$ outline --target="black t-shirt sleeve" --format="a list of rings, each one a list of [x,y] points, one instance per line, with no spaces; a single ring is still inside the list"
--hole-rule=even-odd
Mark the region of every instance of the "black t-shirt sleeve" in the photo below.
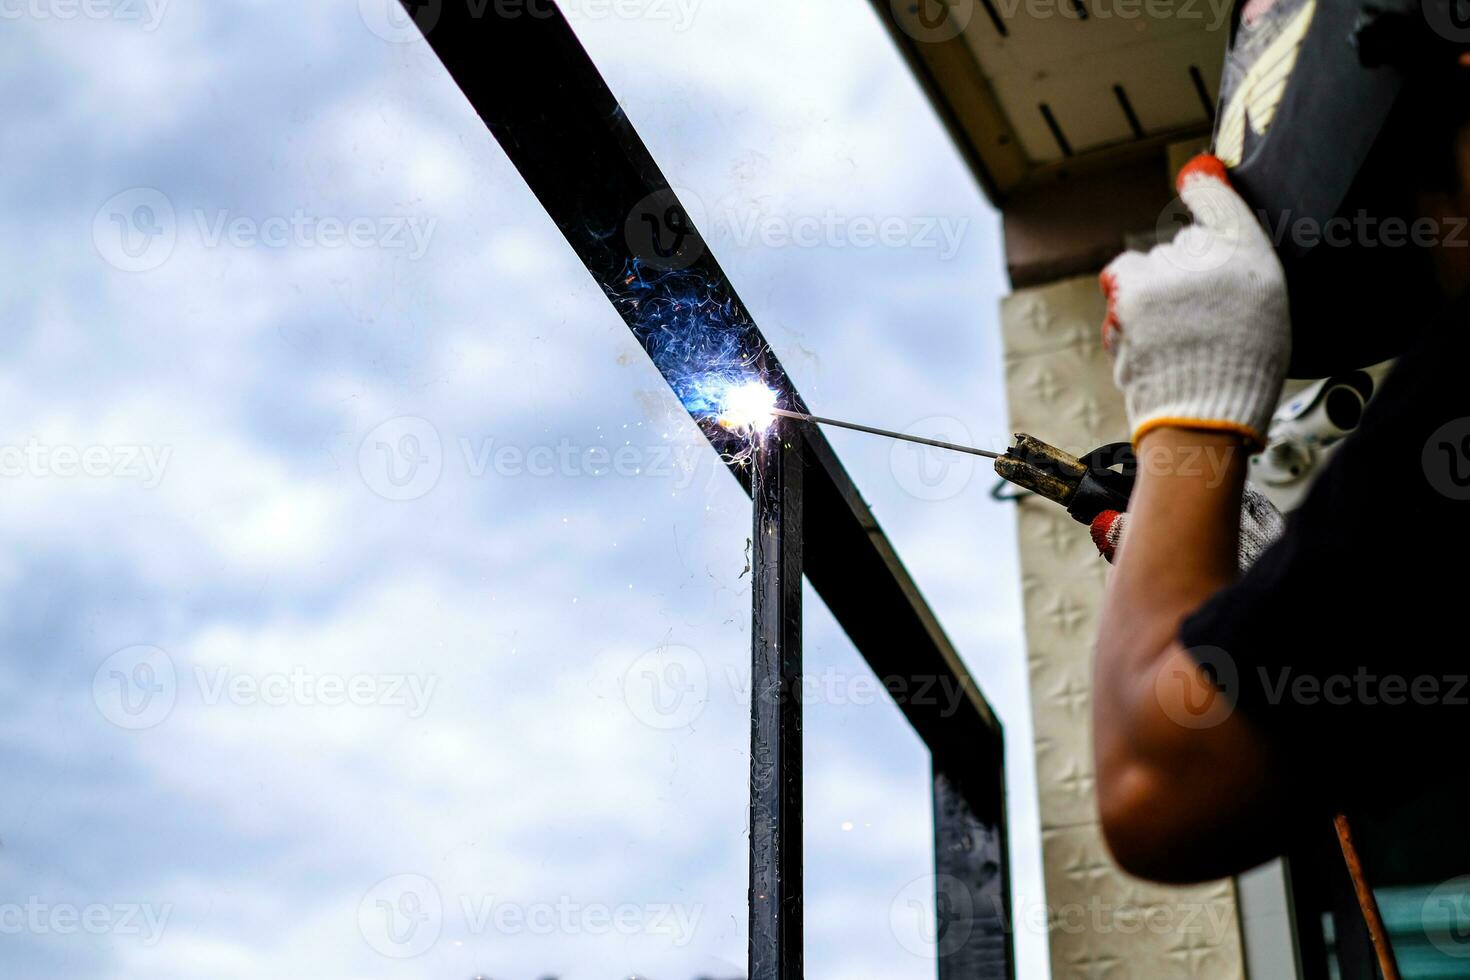
[[[1470,653],[1464,639],[1470,599],[1470,385],[1466,382],[1469,317],[1456,317],[1429,334],[1399,361],[1366,412],[1361,426],[1337,451],[1298,510],[1289,515],[1285,533],[1237,583],[1215,594],[1181,625],[1180,641],[1211,669],[1229,697],[1305,768],[1335,779],[1339,762],[1351,768],[1373,760],[1409,770],[1405,762],[1450,751],[1470,719]]]

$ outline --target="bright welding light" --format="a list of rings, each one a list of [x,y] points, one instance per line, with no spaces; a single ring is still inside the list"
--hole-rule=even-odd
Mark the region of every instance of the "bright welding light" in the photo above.
[[[764,432],[774,420],[773,410],[776,406],[778,393],[759,381],[750,381],[742,384],[731,386],[724,395],[718,420],[720,425],[731,430],[748,433],[752,435]]]

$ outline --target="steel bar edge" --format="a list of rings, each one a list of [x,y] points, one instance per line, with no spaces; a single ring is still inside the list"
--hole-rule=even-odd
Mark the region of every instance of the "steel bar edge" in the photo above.
[[[700,284],[702,304],[721,313],[728,340],[783,396],[781,407],[805,412],[805,405],[632,125],[561,13],[551,2],[509,6],[457,0],[401,0],[403,7],[583,263],[678,395],[684,382],[656,357],[670,338],[650,324],[645,311],[687,302],[689,283]],[[1002,727],[826,439],[813,425],[802,431],[804,569],[807,578],[934,757],[935,794],[953,804],[956,870],[995,868],[990,877],[962,882],[981,890],[958,911],[971,910],[960,932],[990,931],[1010,923]],[[977,973],[939,951],[940,978],[1012,977],[1011,930],[1003,929],[1004,964]],[[737,439],[710,420],[691,413],[717,452],[730,453]],[[747,491],[752,488],[749,468],[731,465],[731,472]],[[972,861],[975,849],[994,850],[994,860]],[[993,845],[981,845],[966,828],[979,828]],[[940,860],[938,901],[943,905],[944,860]],[[936,839],[947,836],[936,808]],[[995,914],[974,911],[982,902],[995,906]]]
[[[779,419],[753,459],[752,646],[750,802],[749,978],[799,980],[803,977],[802,668],[802,604],[804,491],[805,468],[799,423]]]

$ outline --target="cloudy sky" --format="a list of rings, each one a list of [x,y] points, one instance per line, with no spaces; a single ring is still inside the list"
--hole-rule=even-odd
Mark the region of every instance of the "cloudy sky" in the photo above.
[[[8,0],[0,6],[0,104],[4,108],[0,386],[1,631],[0,957],[7,977],[455,977],[684,980],[743,976],[745,941],[749,505],[425,45],[403,41],[378,0]],[[865,0],[582,0],[565,5],[580,35],[810,404],[822,413],[995,445],[1006,437],[996,303],[1005,290],[997,223]],[[932,870],[927,754],[816,598],[807,595],[807,951],[809,975],[840,980],[932,978],[934,963],[910,900]],[[1007,727],[1017,905],[1040,902],[1034,796],[1012,514],[988,498],[989,471],[849,432],[830,437]],[[1021,932],[1021,975],[1044,977],[1044,937]]]

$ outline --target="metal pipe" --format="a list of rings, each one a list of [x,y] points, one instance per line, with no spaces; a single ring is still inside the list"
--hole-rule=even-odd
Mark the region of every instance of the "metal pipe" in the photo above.
[[[1002,453],[912,435],[814,415],[776,408],[770,411],[777,416],[819,424],[830,425],[868,433],[908,442],[995,459],[1002,458]]]

